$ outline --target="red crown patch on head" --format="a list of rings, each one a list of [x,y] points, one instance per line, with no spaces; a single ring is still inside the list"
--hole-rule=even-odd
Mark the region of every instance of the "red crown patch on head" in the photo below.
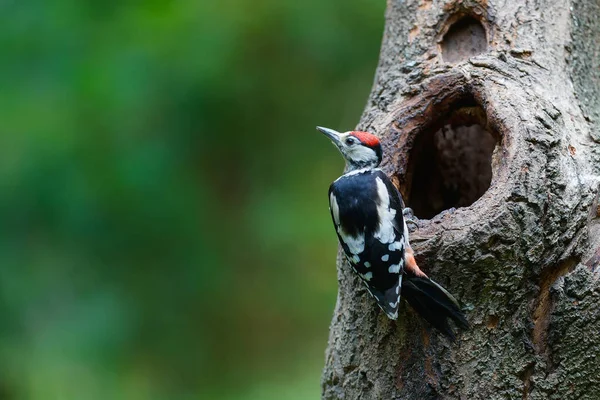
[[[380,144],[379,140],[375,135],[365,132],[357,131],[353,131],[352,130],[351,135],[357,138],[365,145],[372,147],[376,146]]]

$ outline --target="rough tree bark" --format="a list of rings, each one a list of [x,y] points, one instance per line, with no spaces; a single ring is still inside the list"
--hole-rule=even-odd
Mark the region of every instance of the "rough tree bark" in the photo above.
[[[381,313],[339,255],[338,260],[339,293],[331,328],[322,385],[324,399],[600,399],[600,217],[599,194],[600,170],[600,0],[388,0],[385,31],[374,87],[358,128],[381,135],[386,156],[383,165],[419,219],[410,237],[422,268],[461,300],[472,327],[452,343],[434,332],[404,302],[398,322],[390,321]]]

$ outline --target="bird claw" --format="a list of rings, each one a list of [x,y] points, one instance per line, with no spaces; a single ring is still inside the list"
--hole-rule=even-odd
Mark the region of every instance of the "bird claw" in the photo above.
[[[408,207],[407,207],[403,209],[403,216],[408,227],[410,232],[411,232],[415,231],[418,227],[418,219],[414,214],[414,213],[412,209]],[[410,226],[408,225],[412,225],[412,227]]]
[[[414,216],[414,213],[412,209],[408,207],[405,207],[402,212],[404,217],[410,217]]]

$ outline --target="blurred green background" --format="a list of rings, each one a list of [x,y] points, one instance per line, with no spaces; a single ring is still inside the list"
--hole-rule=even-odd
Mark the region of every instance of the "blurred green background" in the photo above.
[[[342,158],[314,128],[318,124],[346,131],[356,126],[373,80],[384,22],[384,1],[365,0],[212,0],[151,1],[8,0],[0,2],[0,123],[2,133],[0,147],[0,399],[233,399],[317,399],[327,337],[337,289],[335,266],[336,240],[327,208],[327,187],[343,168]]]

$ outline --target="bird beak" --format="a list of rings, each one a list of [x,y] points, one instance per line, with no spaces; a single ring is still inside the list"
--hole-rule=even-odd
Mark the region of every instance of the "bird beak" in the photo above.
[[[335,145],[339,147],[341,145],[340,134],[340,133],[332,129],[317,126],[316,129],[328,137]]]

